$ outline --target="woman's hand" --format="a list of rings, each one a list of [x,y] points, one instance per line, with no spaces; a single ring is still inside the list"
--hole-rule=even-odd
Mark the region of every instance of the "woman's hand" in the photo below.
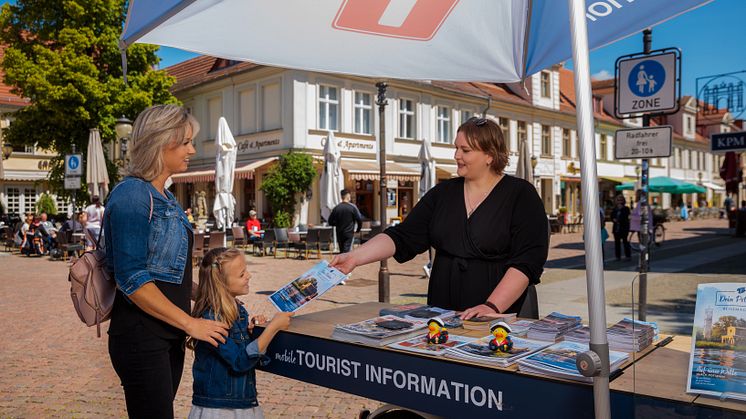
[[[218,343],[225,343],[225,339],[228,335],[228,327],[223,323],[211,320],[192,318],[185,329],[188,335],[195,339],[204,341],[216,347],[218,346]]]
[[[335,268],[341,271],[342,273],[347,274],[351,273],[358,265],[358,264],[352,251],[351,253],[343,253],[336,256],[331,260],[330,266]]]
[[[254,327],[259,324],[263,324],[267,322],[267,319],[265,315],[259,314],[260,315],[253,316],[250,320],[248,326],[249,333],[250,332],[252,332]]]
[[[463,320],[467,320],[471,318],[489,315],[496,315],[495,311],[491,308],[483,304],[481,304],[464,310],[460,317]]]

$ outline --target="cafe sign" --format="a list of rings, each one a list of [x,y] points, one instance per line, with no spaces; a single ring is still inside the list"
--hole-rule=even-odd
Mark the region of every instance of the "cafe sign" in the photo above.
[[[269,150],[281,148],[283,131],[281,130],[274,131],[241,136],[236,137],[237,154],[249,154],[265,150]]]

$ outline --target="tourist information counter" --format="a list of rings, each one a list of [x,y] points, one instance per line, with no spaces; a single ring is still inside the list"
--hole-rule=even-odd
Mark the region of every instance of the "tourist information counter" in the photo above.
[[[555,418],[593,418],[593,385],[522,373],[515,365],[508,368],[484,366],[446,358],[338,341],[330,338],[335,324],[356,322],[377,316],[380,309],[389,305],[379,303],[365,303],[298,316],[293,319],[290,329],[277,335],[266,352],[273,362],[261,369],[268,372],[310,383],[444,417]],[[685,393],[691,338],[677,336],[661,340],[644,351],[636,354],[610,379],[612,416],[618,418],[648,417],[663,418],[746,418],[746,403],[693,395]],[[487,333],[453,328],[450,333],[478,337]]]

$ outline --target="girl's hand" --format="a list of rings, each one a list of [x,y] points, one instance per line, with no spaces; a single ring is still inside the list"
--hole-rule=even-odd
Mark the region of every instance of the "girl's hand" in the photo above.
[[[291,318],[296,313],[292,312],[280,312],[276,313],[266,328],[271,329],[275,331],[285,330],[289,327]]]
[[[259,324],[263,324],[267,322],[267,319],[265,315],[260,314],[251,318],[249,322],[248,327],[249,332],[252,332],[254,327]]]
[[[482,304],[466,309],[460,316],[462,320],[467,320],[474,317],[487,316],[496,314],[493,309],[483,304]]]
[[[329,265],[339,270],[344,274],[348,274],[354,270],[357,266],[357,262],[355,259],[354,255],[351,251],[350,253],[346,253],[340,254],[334,257]]]

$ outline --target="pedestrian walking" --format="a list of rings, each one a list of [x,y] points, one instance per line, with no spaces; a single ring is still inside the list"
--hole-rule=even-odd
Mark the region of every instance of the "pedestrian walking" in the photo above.
[[[267,323],[264,315],[250,317],[249,312],[236,297],[248,294],[251,275],[248,270],[243,251],[233,248],[217,248],[209,251],[200,262],[199,281],[192,315],[197,318],[218,321],[230,325],[230,338],[216,346],[190,339],[186,346],[194,350],[192,407],[188,417],[192,419],[209,418],[239,418],[254,419],[265,418],[257,400],[256,379],[255,369],[257,365],[265,365],[271,361],[265,354],[267,347],[278,331],[287,329],[293,313],[278,312],[257,337],[254,332],[254,325]]]
[[[347,189],[342,189],[341,194],[342,202],[334,207],[331,213],[328,221],[329,225],[336,227],[337,239],[339,246],[340,253],[346,253],[351,251],[355,232],[360,231],[362,224],[362,217],[357,207],[351,203],[351,192]]]
[[[621,195],[617,195],[615,199],[616,204],[611,215],[613,224],[612,229],[615,245],[615,254],[616,260],[621,260],[621,252],[623,246],[625,258],[630,259],[631,257],[631,247],[628,238],[630,230],[630,209],[626,205],[626,199]]]
[[[139,418],[173,418],[173,403],[182,375],[185,354],[184,343],[187,335],[215,346],[226,341],[227,326],[219,321],[191,318],[192,270],[190,263],[193,238],[191,225],[176,199],[164,186],[170,176],[187,170],[189,159],[195,152],[192,141],[199,128],[197,121],[186,109],[175,105],[157,105],[147,109],[138,116],[133,127],[128,176],[112,190],[103,219],[106,264],[117,284],[117,290],[111,316],[108,347],[111,362],[123,386],[128,416]]]

